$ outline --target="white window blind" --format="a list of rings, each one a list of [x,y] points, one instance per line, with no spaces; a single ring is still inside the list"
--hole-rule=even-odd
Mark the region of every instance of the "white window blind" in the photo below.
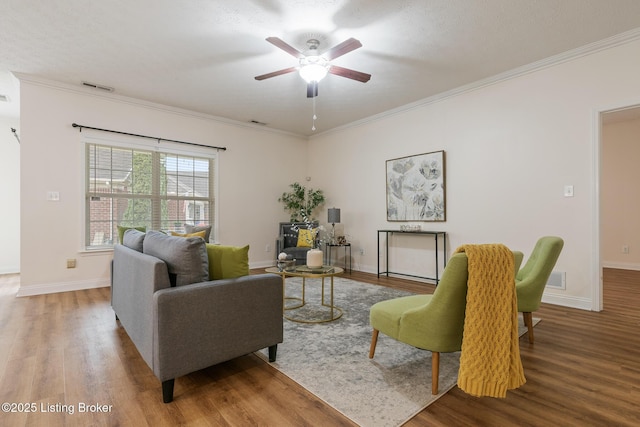
[[[85,242],[87,249],[97,249],[111,246],[118,242],[118,226],[129,227],[144,227],[148,230],[174,231],[184,233],[184,224],[201,225],[215,225],[215,175],[216,155],[205,156],[199,153],[173,152],[161,148],[129,147],[123,145],[87,142],[85,146],[86,186],[86,200],[85,205],[86,219]]]

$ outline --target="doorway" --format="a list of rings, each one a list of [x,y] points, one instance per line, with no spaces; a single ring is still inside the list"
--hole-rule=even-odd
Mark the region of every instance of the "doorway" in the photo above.
[[[640,271],[640,220],[640,195],[637,191],[637,184],[640,180],[640,168],[636,167],[640,160],[640,106],[636,105],[617,109],[600,112],[599,153],[599,194],[597,194],[599,214],[598,241],[599,260],[598,265],[599,280],[597,289],[593,292],[594,310],[598,311],[603,310],[606,302],[603,276],[606,270],[616,269],[622,271]]]

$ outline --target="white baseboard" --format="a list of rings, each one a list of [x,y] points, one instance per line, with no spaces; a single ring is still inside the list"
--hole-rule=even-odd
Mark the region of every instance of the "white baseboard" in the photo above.
[[[39,295],[106,287],[110,287],[110,279],[100,279],[60,283],[50,283],[30,285],[21,285],[16,296],[19,297]],[[543,302],[567,307],[585,310],[592,310],[591,300],[587,298],[583,298],[553,294],[544,294],[542,300]],[[264,261],[253,264],[249,268],[264,268],[274,266],[275,262]],[[369,266],[362,266],[359,270],[376,275],[377,271]],[[621,267],[611,267],[614,268],[623,268]]]
[[[20,269],[19,266],[14,266],[16,267],[10,266],[3,266],[1,267],[0,268],[0,275],[11,274],[15,274],[20,273]]]
[[[97,288],[106,287],[110,287],[110,279],[97,279],[93,280],[59,283],[52,283],[28,285],[21,285],[16,296],[18,297],[40,295],[54,293],[73,291]]]
[[[556,294],[544,294],[542,300],[543,302],[560,306],[579,309],[591,311],[592,309],[592,304],[591,299],[587,298],[582,298],[562,295]],[[377,270],[375,267],[367,266],[362,266],[366,268],[359,271],[364,271],[368,273],[377,274]],[[412,280],[410,277],[404,277],[404,278]]]
[[[264,268],[273,267],[276,265],[276,260],[271,260],[273,261],[261,261],[250,263],[250,269]]]
[[[640,271],[640,264],[634,263],[625,263],[617,262],[603,261],[601,265],[605,268],[611,268],[618,269],[631,270]]]
[[[542,302],[561,306],[566,307],[580,309],[590,311],[592,310],[592,303],[591,299],[578,297],[568,296],[556,294],[544,294],[542,298]]]

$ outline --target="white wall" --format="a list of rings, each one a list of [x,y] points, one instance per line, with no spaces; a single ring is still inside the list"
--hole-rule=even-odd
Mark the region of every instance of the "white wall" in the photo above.
[[[501,242],[528,254],[540,235],[560,235],[566,243],[555,270],[566,272],[566,290],[548,290],[543,300],[586,309],[597,308],[593,290],[599,286],[598,183],[599,111],[640,103],[640,41],[634,41],[538,71],[344,129],[314,136],[309,142],[284,134],[250,129],[125,100],[111,100],[71,90],[59,89],[22,79],[22,171],[21,264],[23,293],[107,284],[109,254],[93,256],[77,253],[80,245],[82,172],[71,159],[78,158],[79,137],[71,122],[229,147],[221,156],[220,233],[223,244],[252,244],[252,266],[265,265],[274,258],[263,250],[275,240],[277,222],[288,219],[277,199],[292,181],[312,176],[311,186],[324,190],[328,200],[319,219],[326,221],[326,207],[341,207],[342,225],[353,244],[354,268],[376,272],[376,229],[400,227],[385,220],[385,160],[438,150],[447,151],[447,222],[422,224],[425,229],[444,230],[448,233],[448,253],[463,243]],[[406,240],[397,245],[394,263],[409,273],[429,274],[433,269],[428,241]],[[61,191],[61,202],[44,201],[47,190]],[[575,187],[575,197],[565,199],[562,188],[569,183]],[[64,260],[78,256],[78,269],[66,270]],[[308,163],[287,161],[307,156]]]
[[[358,269],[376,272],[376,229],[399,228],[399,224],[386,222],[385,205],[385,160],[439,150],[446,150],[446,191],[447,221],[443,223],[423,223],[423,229],[447,231],[449,252],[462,244],[501,242],[528,255],[538,238],[544,235],[559,235],[566,241],[555,270],[566,272],[566,290],[546,291],[545,300],[565,305],[589,309],[597,307],[593,299],[593,287],[599,285],[597,274],[597,200],[595,196],[598,131],[598,111],[615,106],[637,104],[640,97],[640,42],[635,41],[482,88],[353,127],[318,135],[311,139],[309,149],[310,173],[327,193],[329,205],[342,208],[342,220],[354,246],[354,257]],[[410,241],[406,238],[395,250],[402,253],[395,258],[396,271],[424,274],[433,270],[429,242]],[[564,198],[563,186],[574,185],[575,197]],[[364,248],[364,256],[359,255],[359,248]]]
[[[637,187],[640,182],[640,169],[638,165],[640,158],[640,119],[636,119],[604,125],[602,129],[602,183],[601,188],[602,236],[601,241],[603,266],[640,270],[640,194]],[[623,246],[628,246],[628,254],[622,251]]]
[[[17,118],[0,117],[0,223],[2,227],[0,242],[0,274],[15,273],[19,272],[20,266],[20,237],[19,233],[20,227],[20,176],[19,172],[20,152],[20,146],[10,128],[15,128],[20,136],[20,122]]]
[[[225,146],[228,150],[219,153],[219,242],[231,245],[251,244],[250,267],[273,265],[274,247],[279,222],[289,219],[277,199],[289,184],[306,176],[306,163],[286,160],[306,157],[307,145],[305,138],[226,122],[203,116],[115,96],[105,97],[80,89],[51,84],[25,76],[19,76],[21,80],[21,125],[22,131],[21,182],[21,285],[19,296],[108,285],[111,252],[91,253],[82,252],[83,206],[83,172],[80,161],[82,153],[79,131],[71,126],[74,122],[83,125],[211,145]],[[47,191],[59,191],[60,202],[46,201]],[[77,258],[77,269],[66,269],[67,258]],[[271,252],[264,252],[267,245],[271,246]]]

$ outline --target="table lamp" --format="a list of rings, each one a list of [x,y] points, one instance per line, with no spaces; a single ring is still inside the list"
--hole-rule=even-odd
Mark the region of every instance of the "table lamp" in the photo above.
[[[332,225],[331,243],[335,245],[335,223],[340,223],[340,209],[338,208],[329,208],[328,211],[328,223],[331,223]]]

